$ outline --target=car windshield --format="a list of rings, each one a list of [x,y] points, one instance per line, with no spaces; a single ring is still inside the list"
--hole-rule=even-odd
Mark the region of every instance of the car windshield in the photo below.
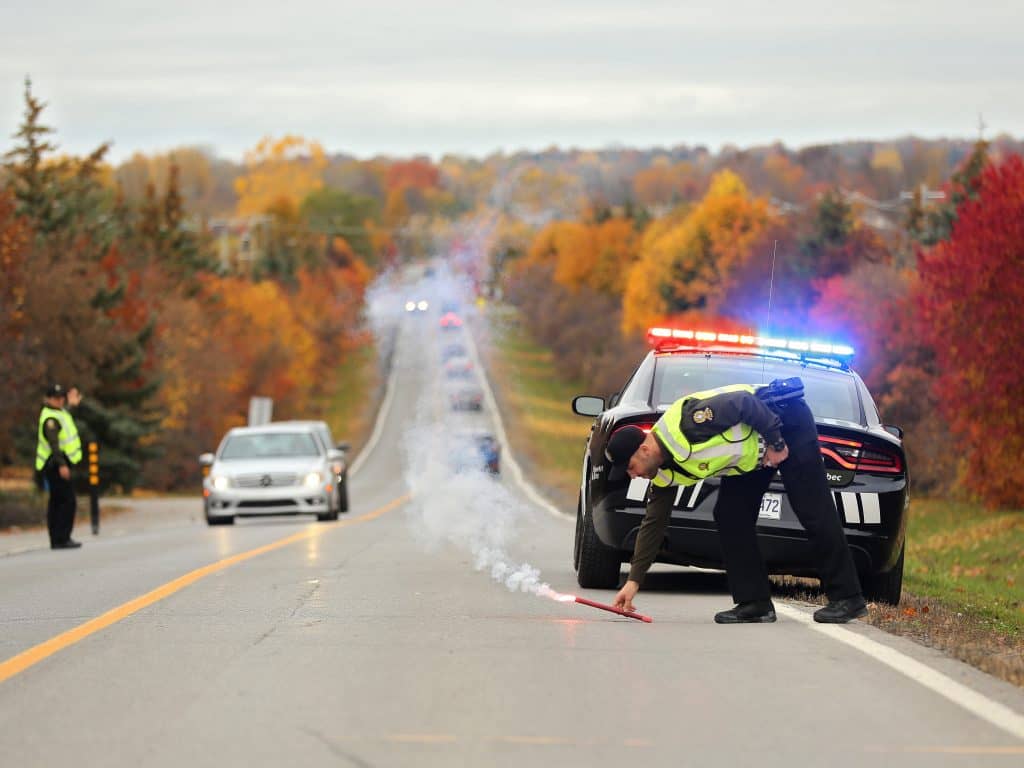
[[[311,432],[264,432],[260,433],[237,434],[229,436],[219,458],[225,460],[264,458],[275,457],[314,457],[320,454],[316,440]]]
[[[659,357],[655,368],[653,403],[658,406],[667,406],[685,394],[733,384],[748,383],[756,386],[780,378],[799,376],[804,384],[807,403],[817,418],[834,419],[863,424],[862,410],[854,377],[846,372],[806,368],[779,362],[702,355],[698,356]]]

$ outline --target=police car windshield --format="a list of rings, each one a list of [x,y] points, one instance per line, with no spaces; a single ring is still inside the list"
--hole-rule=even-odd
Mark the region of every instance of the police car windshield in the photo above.
[[[745,383],[759,386],[777,378],[800,377],[804,384],[806,400],[816,418],[834,419],[863,424],[862,410],[854,377],[845,372],[801,367],[797,365],[772,361],[763,362],[760,358],[745,359],[722,356],[680,356],[659,357],[655,366],[652,402],[657,406],[666,407],[685,394],[733,384]]]
[[[250,459],[272,457],[315,457],[320,455],[317,442],[311,432],[266,432],[262,433],[237,434],[229,436],[219,458],[223,460]]]

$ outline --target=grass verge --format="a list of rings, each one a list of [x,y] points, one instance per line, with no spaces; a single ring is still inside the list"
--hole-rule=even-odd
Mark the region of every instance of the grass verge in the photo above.
[[[337,441],[348,441],[351,445],[350,455],[355,456],[368,440],[377,410],[383,397],[383,383],[378,363],[377,350],[371,338],[351,350],[334,372],[334,386],[325,410],[325,419],[331,427],[332,433]]]
[[[872,605],[868,622],[892,633],[907,636],[1018,685],[1024,685],[1024,510],[993,512],[971,504],[943,500],[913,498],[908,527],[908,541],[903,600],[899,606]],[[560,508],[571,512],[575,503],[583,450],[591,422],[571,413],[570,398],[587,390],[585,384],[562,380],[550,352],[530,339],[509,307],[490,307],[488,312],[490,343],[483,345],[489,370],[516,455]],[[776,590],[782,595],[814,603],[825,602],[814,580],[776,578]]]

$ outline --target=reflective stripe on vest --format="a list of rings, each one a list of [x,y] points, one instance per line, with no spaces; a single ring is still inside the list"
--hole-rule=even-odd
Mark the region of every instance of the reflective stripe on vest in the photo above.
[[[728,392],[744,391],[754,394],[755,388],[749,385],[732,385],[695,393],[676,400],[654,426],[652,430],[669,452],[673,461],[683,472],[662,468],[651,482],[658,487],[673,485],[691,485],[709,476],[736,475],[748,472],[756,468],[758,460],[758,434],[748,425],[741,423],[732,426],[702,443],[692,444],[686,438],[681,428],[683,409],[687,401],[694,399],[704,399]]]
[[[58,438],[60,450],[65,454],[72,465],[80,462],[83,456],[80,438],[73,417],[65,411],[44,406],[40,414],[38,430],[37,452],[35,465],[37,470],[41,470],[50,456],[52,452],[44,433],[44,424],[47,419],[52,418],[56,420],[61,427]]]

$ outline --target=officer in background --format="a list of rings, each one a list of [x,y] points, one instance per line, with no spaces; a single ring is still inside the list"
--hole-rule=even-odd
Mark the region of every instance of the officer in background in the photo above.
[[[633,611],[632,601],[663,543],[678,485],[691,485],[709,476],[721,477],[714,513],[735,608],[715,614],[716,623],[764,623],[776,621],[767,571],[757,543],[756,526],[761,500],[778,468],[793,510],[808,533],[829,603],[814,613],[815,622],[844,623],[868,613],[856,571],[827,482],[814,418],[804,399],[801,380],[794,378],[773,382],[767,387],[733,385],[687,395],[673,403],[646,436],[637,426],[618,429],[605,450],[615,470],[651,480],[645,516],[635,543],[629,578],[616,597],[615,606]]]
[[[63,408],[67,402],[67,393],[58,383],[47,388],[44,405],[39,417],[37,452],[35,466],[37,471],[42,471],[49,488],[49,497],[47,511],[47,519],[51,549],[65,549],[81,547],[80,543],[71,538],[76,512],[76,499],[71,478],[71,466],[79,463],[83,457],[81,441],[73,417]]]

